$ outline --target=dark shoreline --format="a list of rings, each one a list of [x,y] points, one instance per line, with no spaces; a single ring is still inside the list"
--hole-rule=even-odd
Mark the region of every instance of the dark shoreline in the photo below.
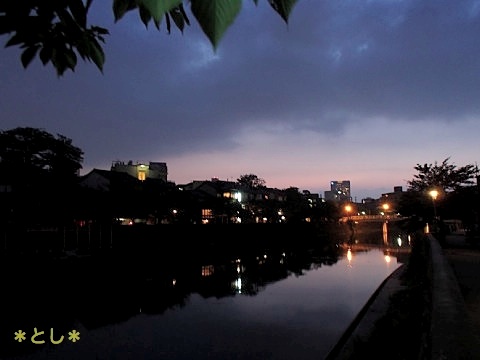
[[[306,223],[304,224],[239,224],[205,225],[174,224],[164,225],[136,225],[132,226],[112,225],[95,225],[69,229],[65,228],[33,231],[11,229],[3,231],[3,243],[0,250],[0,254],[4,253],[11,254],[59,253],[67,251],[75,251],[81,254],[103,252],[111,249],[116,252],[141,250],[146,251],[162,248],[175,250],[188,248],[202,251],[211,247],[227,249],[249,249],[259,247],[269,247],[307,245],[316,245],[320,242],[326,241],[334,235],[341,237],[348,230],[341,224],[332,224],[321,225]]]

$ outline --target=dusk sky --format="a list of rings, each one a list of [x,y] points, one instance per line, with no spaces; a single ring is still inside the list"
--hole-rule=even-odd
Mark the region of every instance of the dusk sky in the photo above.
[[[191,23],[182,33],[174,27],[169,35],[163,23],[159,31],[152,25],[146,30],[135,10],[115,24],[110,1],[96,0],[92,5],[90,22],[110,29],[105,45],[106,61],[103,74],[91,63],[79,62],[76,70],[58,78],[51,64],[44,66],[36,58],[26,70],[21,66],[19,48],[2,48],[0,60],[0,130],[23,126],[41,128],[51,133],[67,136],[84,152],[82,176],[94,168],[109,169],[113,161],[167,162],[169,180],[179,184],[216,177],[234,181],[243,174],[254,174],[265,180],[267,186],[282,189],[293,186],[323,195],[331,180],[350,180],[354,200],[370,197],[377,198],[412,179],[415,164],[441,162],[447,158],[457,166],[477,163],[480,152],[480,1],[340,0],[299,0],[292,12],[288,25],[275,13],[266,0],[255,6],[252,0],[244,0],[240,14],[222,39],[215,52],[185,4]]]

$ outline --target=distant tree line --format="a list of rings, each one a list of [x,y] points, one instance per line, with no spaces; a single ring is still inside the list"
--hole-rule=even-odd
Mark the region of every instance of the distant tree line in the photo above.
[[[399,211],[403,214],[417,220],[420,226],[426,222],[432,223],[437,221],[441,224],[444,219],[460,219],[466,227],[473,231],[477,231],[479,220],[480,203],[479,192],[479,174],[477,165],[469,164],[460,166],[450,163],[449,156],[440,163],[436,161],[433,163],[417,164],[414,168],[416,172],[408,183],[408,187],[399,204]]]
[[[107,224],[119,217],[162,219],[166,222],[201,223],[202,218],[201,213],[204,208],[211,209],[214,214],[221,214],[228,218],[239,217],[245,222],[254,222],[254,213],[270,218],[279,217],[278,213],[279,207],[290,222],[300,222],[307,218],[312,219],[331,219],[338,216],[338,212],[334,205],[321,203],[313,207],[295,186],[284,190],[285,196],[284,201],[264,198],[253,198],[243,205],[231,198],[217,197],[200,197],[189,191],[182,191],[173,183],[147,178],[144,182],[128,175],[120,177],[118,173],[110,172],[112,176],[109,191],[102,191],[81,186],[79,171],[82,167],[83,151],[72,143],[71,139],[59,134],[53,135],[42,129],[27,127],[19,127],[0,132],[0,225],[39,227],[71,226],[75,221],[84,220]],[[251,191],[266,189],[265,181],[254,174],[244,174],[237,179],[237,184]]]
[[[266,218],[281,220],[283,215],[289,222],[300,222],[304,221],[323,222],[335,221],[344,215],[344,204],[332,201],[320,201],[313,205],[296,186],[281,190],[284,199],[269,198],[265,195],[252,197],[241,203],[232,198],[199,196],[190,191],[182,191],[174,183],[148,178],[144,181],[128,176],[116,181],[113,177],[109,191],[102,191],[80,186],[80,171],[83,161],[83,151],[73,144],[72,140],[60,134],[53,135],[42,129],[27,127],[18,127],[13,129],[0,131],[0,226],[71,226],[76,220],[86,220],[109,224],[120,215],[132,217],[162,219],[166,222],[201,223],[203,209],[207,208],[227,218],[239,217],[244,222],[252,222],[260,215]],[[412,219],[412,227],[422,227],[427,220],[431,222],[434,216],[433,206],[439,219],[458,219],[471,228],[478,226],[479,214],[478,167],[471,164],[458,167],[447,158],[440,163],[417,165],[413,168],[416,172],[408,183],[407,191],[403,192],[395,211]],[[236,184],[251,193],[264,194],[267,188],[264,180],[254,174],[244,174],[237,179]],[[433,189],[438,193],[434,199],[430,196]]]

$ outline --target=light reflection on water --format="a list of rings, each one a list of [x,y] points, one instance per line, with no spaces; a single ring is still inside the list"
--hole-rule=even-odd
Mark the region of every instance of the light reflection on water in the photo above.
[[[129,314],[114,321],[92,325],[92,321],[82,321],[82,314],[76,312],[72,315],[75,320],[68,325],[81,333],[81,340],[76,343],[65,341],[59,345],[48,344],[21,358],[26,359],[56,358],[61,359],[223,359],[320,359],[326,355],[383,280],[401,265],[391,254],[389,263],[382,249],[373,248],[361,251],[340,252],[339,257],[330,263],[315,262],[297,271],[285,271],[286,267],[274,267],[273,274],[256,270],[253,275],[249,271],[249,266],[238,259],[231,263],[232,272],[224,265],[204,265],[198,268],[199,277],[189,292],[183,294],[183,301],[173,300],[159,311],[147,311],[136,295],[124,293],[126,305],[122,304],[123,297],[117,295],[113,296],[112,308],[129,308]],[[94,310],[97,299],[94,292],[79,298],[75,298],[75,289],[69,295],[73,307],[76,301],[91,302],[86,308]],[[149,292],[138,289],[145,296],[151,295],[155,301],[164,301],[161,293],[155,293],[155,286],[161,286],[153,279],[147,279]],[[180,276],[172,279],[168,286],[179,289],[186,280]],[[288,254],[279,254],[275,259],[276,264],[288,263]],[[59,320],[52,318],[52,323],[45,322],[44,328],[48,333],[48,326],[55,328]],[[267,257],[258,256],[257,260],[261,266],[268,266]],[[32,332],[34,326],[40,326],[32,323],[25,331]],[[217,275],[221,280],[207,285]],[[25,344],[14,343],[13,347],[21,347]],[[62,324],[62,328],[67,329],[67,325]],[[218,286],[225,287],[219,291]]]

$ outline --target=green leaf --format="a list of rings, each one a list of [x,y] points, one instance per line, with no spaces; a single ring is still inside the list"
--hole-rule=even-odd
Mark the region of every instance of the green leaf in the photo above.
[[[20,36],[17,32],[17,34],[13,35],[7,42],[5,46],[6,47],[18,45],[23,43],[26,42],[24,37]]]
[[[135,0],[114,0],[113,3],[113,9],[115,21],[116,22],[124,16],[127,12],[137,8],[137,4]]]
[[[191,0],[191,9],[193,14],[199,23],[203,31],[206,35],[215,49],[217,48],[220,40],[228,28],[233,22],[237,16],[241,8],[241,0]]]
[[[139,14],[142,21],[146,28],[148,25],[150,21],[152,18],[151,13],[143,6],[139,6]]]
[[[183,17],[186,24],[190,26],[190,22],[188,17],[184,9],[183,4],[180,4],[178,8],[180,11]]]
[[[53,49],[51,61],[57,72],[57,76],[62,76],[64,72],[65,72],[67,68],[67,64],[64,57],[63,58],[62,50],[57,49]]]
[[[96,64],[99,69],[99,70],[103,72],[103,67],[105,60],[105,56],[102,48],[98,42],[96,40],[92,39],[89,44],[90,53],[90,57],[95,64]]]
[[[185,24],[184,18],[182,13],[180,9],[178,8],[174,8],[169,12],[170,16],[173,20],[178,29],[183,33],[184,28]]]
[[[165,15],[167,30],[168,33],[172,32],[171,31],[171,26],[170,17],[168,13],[165,14]],[[159,26],[159,24],[157,27],[158,30]]]
[[[35,56],[39,48],[38,44],[34,46],[31,46],[26,49],[21,55],[21,61],[24,68],[27,68]]]
[[[93,31],[99,35],[107,35],[109,34],[109,30],[105,28],[96,26],[92,26],[91,29]]]
[[[82,1],[83,0],[70,0],[68,5],[71,13],[76,22],[83,28],[86,28],[87,18],[87,10]]]
[[[76,49],[81,58],[84,60],[89,57],[90,48],[89,47],[90,37],[86,35],[85,35],[77,42],[76,47]]]
[[[70,49],[67,49],[64,54],[65,59],[68,66],[72,71],[75,69],[77,62],[77,57],[74,51]]]
[[[53,53],[53,49],[51,46],[45,45],[44,45],[40,51],[39,56],[43,64],[44,65],[45,65],[52,59]]]
[[[283,20],[287,23],[291,12],[293,8],[297,1],[298,0],[269,0],[269,2],[273,9],[281,16]]]
[[[139,6],[143,6],[150,14],[153,18],[155,20],[158,22],[163,18],[164,14],[168,12],[182,3],[182,0],[137,0]]]

